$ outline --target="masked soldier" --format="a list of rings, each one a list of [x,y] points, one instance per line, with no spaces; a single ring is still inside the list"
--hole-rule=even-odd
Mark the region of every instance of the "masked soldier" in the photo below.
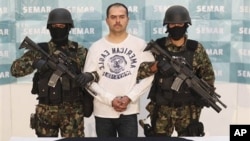
[[[139,73],[138,78],[142,79],[145,75],[156,74],[148,97],[151,101],[146,107],[150,114],[152,130],[150,129],[146,136],[171,136],[176,129],[178,136],[204,136],[204,131],[203,124],[199,120],[202,108],[208,104],[197,94],[193,91],[184,83],[183,83],[178,91],[173,90],[171,87],[177,75],[176,71],[172,68],[167,59],[160,55],[154,54],[156,59],[156,63],[143,63],[141,66],[145,71],[148,66],[149,73]],[[167,30],[168,36],[157,39],[156,42],[160,47],[170,54],[172,58],[184,60],[194,73],[199,78],[201,78],[206,81],[209,85],[214,86],[215,77],[212,65],[210,60],[202,44],[197,41],[188,39],[187,33],[187,29],[191,23],[191,19],[188,10],[184,7],[179,5],[175,5],[170,7],[166,10],[165,17],[163,21],[163,26],[166,26]]]
[[[38,51],[29,50],[18,59],[14,61],[11,67],[11,74],[15,77],[20,77],[31,74],[36,70],[33,80],[32,94],[37,94],[38,103],[36,107],[35,114],[32,114],[31,121],[31,128],[34,129],[38,137],[57,137],[60,130],[61,137],[84,137],[84,121],[83,104],[83,89],[79,86],[84,86],[88,83],[96,80],[97,78],[96,73],[80,73],[84,66],[85,58],[88,50],[76,42],[68,40],[69,32],[74,26],[70,11],[63,8],[56,8],[49,13],[47,24],[47,29],[49,30],[51,37],[51,41],[44,43],[37,43],[41,48],[50,55],[58,59],[60,54],[64,54],[65,56],[60,58],[59,62],[65,59],[67,62],[68,69],[78,75],[76,80],[70,78],[68,74],[66,73],[61,74],[59,79],[55,82],[55,86],[48,85],[49,82],[56,81],[52,77],[58,68],[50,64],[47,58]]]

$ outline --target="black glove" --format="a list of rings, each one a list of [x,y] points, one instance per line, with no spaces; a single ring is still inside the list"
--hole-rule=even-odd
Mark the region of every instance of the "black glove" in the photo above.
[[[209,108],[211,106],[209,102],[207,102],[209,101],[204,98],[201,98],[196,100],[198,101],[196,102],[197,106],[205,107]]]
[[[42,59],[38,59],[40,60],[35,60],[32,65],[32,67],[39,70],[40,71],[45,71],[49,69],[49,66],[46,60]]]
[[[165,76],[170,76],[174,74],[175,72],[174,68],[172,68],[172,67],[168,61],[163,59],[161,59],[160,61],[159,59],[157,66],[159,71]]]
[[[57,70],[57,64],[56,64],[49,60],[39,59],[37,60],[36,60],[33,62],[32,67],[39,70],[40,71],[47,71],[48,69]]]
[[[204,136],[205,134],[204,130],[204,126],[202,122],[199,122],[195,120],[192,120],[190,124],[188,125],[186,131],[187,129],[187,136]]]
[[[76,80],[80,86],[85,87],[87,83],[88,83],[94,80],[94,77],[91,73],[87,72],[86,73],[82,73],[78,75],[77,74]]]

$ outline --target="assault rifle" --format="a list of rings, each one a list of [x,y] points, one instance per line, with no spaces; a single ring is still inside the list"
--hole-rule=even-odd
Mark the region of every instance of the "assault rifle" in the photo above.
[[[48,54],[47,52],[42,49],[39,45],[34,42],[28,37],[26,36],[20,46],[19,49],[23,49],[22,48],[33,50],[39,52],[46,57],[48,65],[54,70],[55,70],[50,78],[48,85],[54,88],[59,78],[64,74],[68,74],[72,80],[76,79],[77,74],[69,68],[71,68],[71,66],[70,64],[72,63],[68,57],[67,56],[67,55],[62,52],[58,50],[53,53],[53,55]],[[83,94],[84,92],[83,99],[83,106],[85,107],[83,111],[84,113],[84,117],[90,117],[93,111],[93,97],[84,89],[83,90]],[[96,95],[96,93],[90,89],[86,88],[90,91],[95,95]],[[85,87],[83,85],[82,87],[83,89]]]
[[[186,83],[188,87],[195,91],[203,99],[208,103],[208,107],[212,107],[215,111],[219,113],[222,109],[216,104],[217,102],[222,106],[225,108],[227,107],[223,102],[219,100],[221,96],[214,91],[216,90],[205,81],[204,80],[197,77],[192,70],[192,69],[186,60],[171,57],[169,53],[160,47],[155,41],[151,40],[148,44],[144,51],[151,50],[151,52],[156,54],[157,55],[161,55],[167,60],[169,60],[169,62],[172,68],[176,71],[178,76],[175,79],[171,87],[171,89],[176,91],[178,92],[183,83]]]
[[[55,87],[56,84],[61,75],[65,73],[69,75],[72,79],[75,79],[76,75],[76,74],[69,69],[69,66],[70,62],[66,55],[62,52],[58,50],[59,51],[55,51],[53,55],[48,54],[46,51],[45,51],[38,45],[34,42],[28,37],[26,36],[21,44],[19,48],[20,49],[24,48],[29,49],[40,52],[41,54],[45,56],[48,61],[48,65],[55,70],[51,77],[50,78],[48,85],[52,87]]]

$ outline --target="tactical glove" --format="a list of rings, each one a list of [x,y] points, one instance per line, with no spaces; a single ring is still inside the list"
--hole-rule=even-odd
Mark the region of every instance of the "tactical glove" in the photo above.
[[[187,136],[204,136],[205,134],[204,130],[204,126],[202,122],[199,122],[195,120],[191,121],[191,122],[187,127]]]
[[[204,98],[199,98],[201,99],[197,99],[196,104],[199,106],[204,107],[204,106],[209,108],[210,107],[210,103],[208,102],[209,101]]]
[[[163,59],[159,60],[159,61],[157,65],[159,71],[165,76],[170,76],[174,74],[175,72],[174,68],[172,68],[172,67],[168,61]]]
[[[40,71],[47,71],[49,69],[56,70],[57,68],[56,64],[52,62],[49,60],[48,61],[43,59],[37,59],[39,60],[35,60],[32,65],[32,67],[39,70]]]
[[[91,73],[87,72],[86,73],[82,73],[76,76],[76,80],[80,86],[84,87],[90,82],[94,80],[94,77]]]
[[[32,67],[39,70],[40,71],[45,71],[49,69],[49,66],[46,60],[40,59],[39,60],[35,60],[32,65]]]

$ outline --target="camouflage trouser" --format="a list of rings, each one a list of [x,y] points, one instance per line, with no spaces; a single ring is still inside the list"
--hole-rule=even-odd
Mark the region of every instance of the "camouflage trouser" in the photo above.
[[[202,108],[197,106],[193,105],[178,107],[171,107],[163,105],[161,105],[157,113],[157,117],[154,130],[156,134],[170,136],[172,135],[175,129],[179,137],[180,136],[187,136],[185,132],[187,127],[190,123],[191,119],[191,115],[192,115],[192,119],[196,119],[199,120]],[[155,106],[155,104],[151,102],[146,106],[146,108],[149,112],[152,120],[153,109]]]
[[[84,126],[83,109],[82,105],[79,103],[64,103],[56,106],[50,106],[42,104],[38,104],[36,107],[36,115],[35,113],[36,120],[34,128],[38,137],[58,137],[59,129],[62,137],[84,137]]]

